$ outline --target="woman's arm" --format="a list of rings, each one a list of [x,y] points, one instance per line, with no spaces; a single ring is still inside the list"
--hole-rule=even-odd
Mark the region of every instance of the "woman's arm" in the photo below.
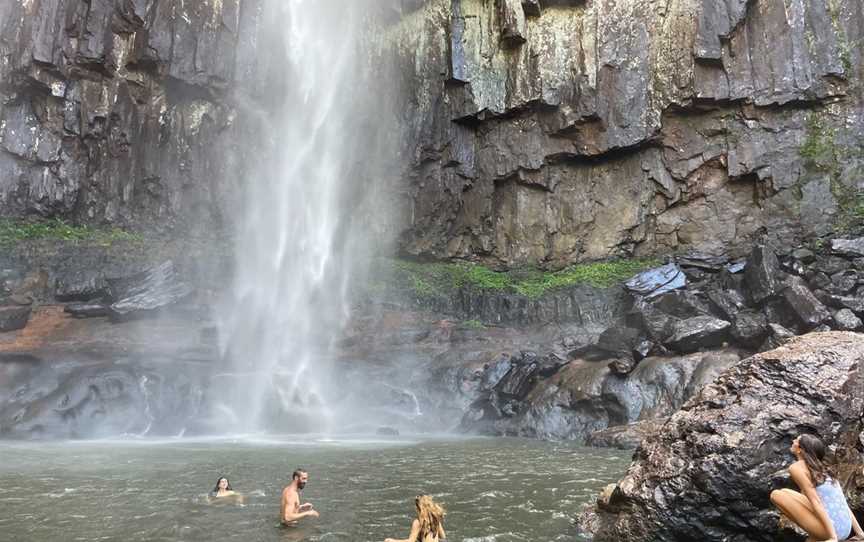
[[[407,539],[396,539],[388,538],[383,542],[417,542],[420,532],[420,525],[419,520],[415,519],[412,523],[411,531]]]
[[[444,526],[439,524],[438,531],[438,535],[439,539],[443,540],[446,539],[446,534],[444,528],[442,527]]]
[[[837,542],[837,535],[833,523],[828,515],[823,503],[813,484],[807,467],[799,463],[795,463],[789,468],[790,475],[793,480],[810,502],[813,507],[815,513],[826,528],[826,530],[830,535],[829,541]]]

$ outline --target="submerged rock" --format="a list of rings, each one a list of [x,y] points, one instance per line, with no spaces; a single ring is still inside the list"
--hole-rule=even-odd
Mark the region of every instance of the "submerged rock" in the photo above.
[[[798,337],[781,348],[754,356],[734,365],[685,404],[668,422],[643,440],[625,477],[617,483],[608,500],[585,516],[593,525],[595,542],[619,542],[655,540],[746,541],[774,541],[777,529],[778,514],[769,503],[769,492],[777,487],[775,474],[792,462],[788,449],[792,440],[802,432],[817,433],[840,458],[860,465],[864,450],[861,440],[864,405],[864,381],[859,365],[864,356],[864,337],[853,333],[831,332]]]

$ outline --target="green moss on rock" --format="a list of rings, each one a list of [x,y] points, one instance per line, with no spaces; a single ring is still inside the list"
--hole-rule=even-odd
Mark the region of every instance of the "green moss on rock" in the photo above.
[[[574,265],[559,271],[549,272],[536,269],[519,269],[503,272],[494,271],[484,266],[471,263],[424,263],[402,260],[387,260],[385,265],[392,270],[395,285],[410,288],[416,296],[423,298],[444,296],[465,287],[486,290],[520,294],[530,298],[538,298],[550,291],[580,284],[584,284],[600,288],[605,288],[624,281],[640,271],[659,264],[657,259],[627,259]]]
[[[2,218],[0,222],[0,245],[7,246],[23,241],[38,240],[45,240],[79,242],[90,242],[100,245],[109,245],[118,241],[138,241],[143,239],[140,234],[133,233],[114,227],[95,227],[84,225],[73,225],[59,219],[34,221],[30,220]]]

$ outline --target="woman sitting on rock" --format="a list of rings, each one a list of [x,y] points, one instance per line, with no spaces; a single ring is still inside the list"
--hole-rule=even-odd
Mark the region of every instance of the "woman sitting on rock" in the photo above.
[[[413,520],[409,536],[405,539],[397,539],[387,538],[384,542],[440,542],[446,537],[443,525],[443,519],[446,511],[428,495],[418,495],[415,499],[415,505],[417,513],[417,517]]]
[[[797,459],[788,469],[792,479],[800,489],[800,493],[790,489],[773,490],[769,497],[784,515],[808,533],[808,542],[846,540],[853,530],[858,537],[864,536],[861,528],[849,507],[839,483],[833,478],[831,470],[825,463],[826,447],[820,439],[812,435],[804,434],[794,440],[790,449]]]

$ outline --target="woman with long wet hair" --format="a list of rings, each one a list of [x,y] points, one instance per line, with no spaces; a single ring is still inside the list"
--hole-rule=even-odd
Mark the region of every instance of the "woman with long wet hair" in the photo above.
[[[213,490],[208,495],[208,499],[210,503],[228,502],[238,504],[243,504],[246,498],[241,494],[234,491],[227,477],[222,476],[217,479],[216,485]]]
[[[226,477],[219,477],[213,490],[210,494],[210,497],[220,497],[231,496],[236,495],[232,488],[229,481]]]
[[[443,525],[443,519],[446,513],[442,506],[434,502],[431,496],[425,495],[418,495],[415,499],[415,505],[417,517],[413,520],[409,536],[405,539],[397,539],[387,538],[384,542],[441,542],[446,536]]]
[[[802,492],[789,489],[774,490],[770,496],[771,500],[785,516],[802,528],[808,535],[807,542],[847,540],[853,530],[857,536],[864,537],[864,533],[848,505],[845,496],[830,467],[825,461],[826,447],[819,438],[805,433],[794,440],[790,449],[797,459],[789,468],[790,476]]]

